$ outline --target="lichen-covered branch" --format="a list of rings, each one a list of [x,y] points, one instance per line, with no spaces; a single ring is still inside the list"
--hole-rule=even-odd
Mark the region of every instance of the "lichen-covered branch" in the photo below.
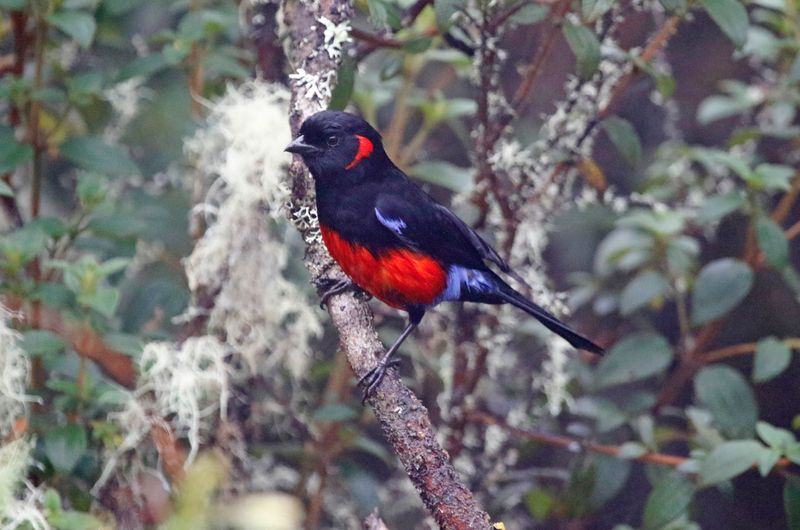
[[[433,517],[442,529],[489,529],[490,518],[480,507],[468,489],[462,485],[446,453],[438,444],[426,409],[415,395],[401,383],[397,373],[391,369],[369,401],[388,440]],[[285,2],[284,9],[290,40],[290,61],[293,70],[292,97],[289,121],[295,133],[304,119],[322,109],[329,96],[339,57],[332,52],[331,31],[326,38],[325,27],[347,25],[352,13],[352,4],[339,0],[321,0],[313,4],[304,2]],[[349,293],[332,297],[328,306],[331,318],[340,336],[340,343],[354,372],[360,377],[375,366],[383,348],[372,325],[372,315],[367,305]],[[307,243],[305,262],[313,281],[323,277],[342,277],[342,273],[329,257],[319,237],[310,178],[301,163],[296,159],[290,168],[291,190],[289,213]]]

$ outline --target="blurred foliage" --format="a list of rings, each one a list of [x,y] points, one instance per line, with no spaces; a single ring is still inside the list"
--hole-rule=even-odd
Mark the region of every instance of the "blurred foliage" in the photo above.
[[[488,41],[508,59],[497,85],[513,94],[549,27],[557,27],[554,57],[514,124],[512,140],[525,147],[548,136],[542,127],[555,102],[581,98],[560,91],[570,73],[582,84],[597,80],[609,55],[642,73],[612,115],[588,116],[588,133],[598,134],[597,148],[562,161],[598,193],[588,206],[567,200],[552,221],[546,264],[556,287],[567,292],[578,322],[609,346],[607,355],[593,365],[572,358],[554,369],[570,399],[556,418],[544,413],[548,387],[535,384],[550,360],[530,322],[521,320],[507,335],[512,369],[523,381],[485,377],[472,387],[471,407],[507,421],[487,425],[451,407],[452,356],[438,355],[468,327],[498,332],[498,322],[466,318],[416,336],[412,368],[405,373],[429,406],[437,429],[460,433],[448,449],[485,508],[508,528],[800,529],[800,396],[798,389],[800,336],[799,205],[800,5],[797,0],[668,0],[626,3],[610,0],[570,2],[566,18],[554,14],[563,3],[369,0],[357,2],[354,24],[361,32],[340,67],[331,107],[355,109],[381,129],[391,157],[444,202],[458,195],[454,208],[469,221],[482,222],[480,191],[508,183],[479,181],[475,143],[481,129],[475,52]],[[133,0],[0,0],[0,194],[5,220],[0,238],[0,290],[30,365],[30,416],[1,431],[4,445],[21,436],[35,440],[25,477],[0,477],[0,491],[38,491],[24,498],[51,528],[299,528],[342,528],[378,507],[391,528],[423,528],[426,513],[384,445],[373,419],[350,390],[350,374],[331,332],[321,339],[303,384],[276,390],[263,381],[280,377],[274,368],[245,377],[193,464],[184,470],[186,443],[153,430],[147,458],[126,464],[101,493],[92,488],[126,442],[120,417],[144,345],[156,340],[179,341],[196,332],[182,320],[191,298],[182,263],[204,226],[190,226],[191,210],[207,186],[187,168],[182,145],[227,86],[261,74],[285,80],[251,48],[252,25],[276,29],[274,5],[249,6],[215,0],[144,2]],[[674,19],[679,29],[665,56],[644,59],[639,48],[608,50],[603,47],[605,20],[628,17],[620,38],[630,47]],[[502,39],[476,31],[476,20],[501,16]],[[1,528],[48,528],[32,517],[18,524],[0,505]],[[304,285],[297,244],[287,277]],[[517,403],[530,403],[521,421],[511,421]],[[394,337],[393,313],[378,315]],[[244,463],[264,461],[274,466],[265,470]],[[291,409],[289,394],[304,408]]]

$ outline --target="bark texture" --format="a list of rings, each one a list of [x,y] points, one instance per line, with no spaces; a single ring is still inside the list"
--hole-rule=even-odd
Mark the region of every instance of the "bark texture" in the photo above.
[[[395,370],[390,370],[368,402],[372,406],[389,443],[418,491],[425,505],[441,528],[449,530],[486,530],[491,528],[489,516],[479,505],[469,490],[461,484],[447,454],[438,443],[426,409],[415,395],[401,383]],[[292,72],[302,73],[303,78],[293,78],[290,122],[293,133],[297,132],[303,120],[323,108],[328,98],[320,89],[326,79],[334,83],[338,61],[325,50],[324,27],[318,20],[322,17],[337,24],[351,19],[353,7],[349,1],[320,0],[316,2],[288,1],[284,3],[284,13],[289,33],[288,51]],[[360,377],[375,366],[384,349],[373,326],[372,314],[367,305],[348,292],[331,298],[328,308],[332,321],[339,333],[340,343],[355,374]],[[343,274],[330,257],[320,239],[314,207],[313,184],[302,163],[296,159],[290,167],[291,191],[290,215],[307,243],[305,262],[313,281],[322,277],[343,278]],[[322,85],[309,84],[308,79],[321,79]]]

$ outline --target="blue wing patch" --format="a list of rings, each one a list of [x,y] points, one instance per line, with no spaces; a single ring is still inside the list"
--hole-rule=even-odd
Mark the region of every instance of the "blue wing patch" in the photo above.
[[[380,223],[386,227],[399,236],[401,236],[403,231],[407,226],[406,222],[402,219],[389,217],[383,215],[380,210],[376,207],[374,210],[376,216]]]
[[[445,289],[436,302],[447,301],[454,301],[463,300],[470,292],[471,294],[491,292],[495,287],[494,281],[488,276],[486,272],[468,268],[457,265],[451,265],[448,270],[447,283]]]

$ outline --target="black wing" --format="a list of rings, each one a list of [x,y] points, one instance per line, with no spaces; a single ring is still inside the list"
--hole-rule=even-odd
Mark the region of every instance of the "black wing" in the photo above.
[[[485,260],[493,263],[503,272],[508,274],[524,284],[525,283],[481,236],[447,208],[437,203],[420,189],[404,187],[404,193],[385,193],[379,194],[376,201],[375,214],[378,221],[396,235],[406,246],[426,253],[448,264],[456,264],[477,269],[485,269]]]

